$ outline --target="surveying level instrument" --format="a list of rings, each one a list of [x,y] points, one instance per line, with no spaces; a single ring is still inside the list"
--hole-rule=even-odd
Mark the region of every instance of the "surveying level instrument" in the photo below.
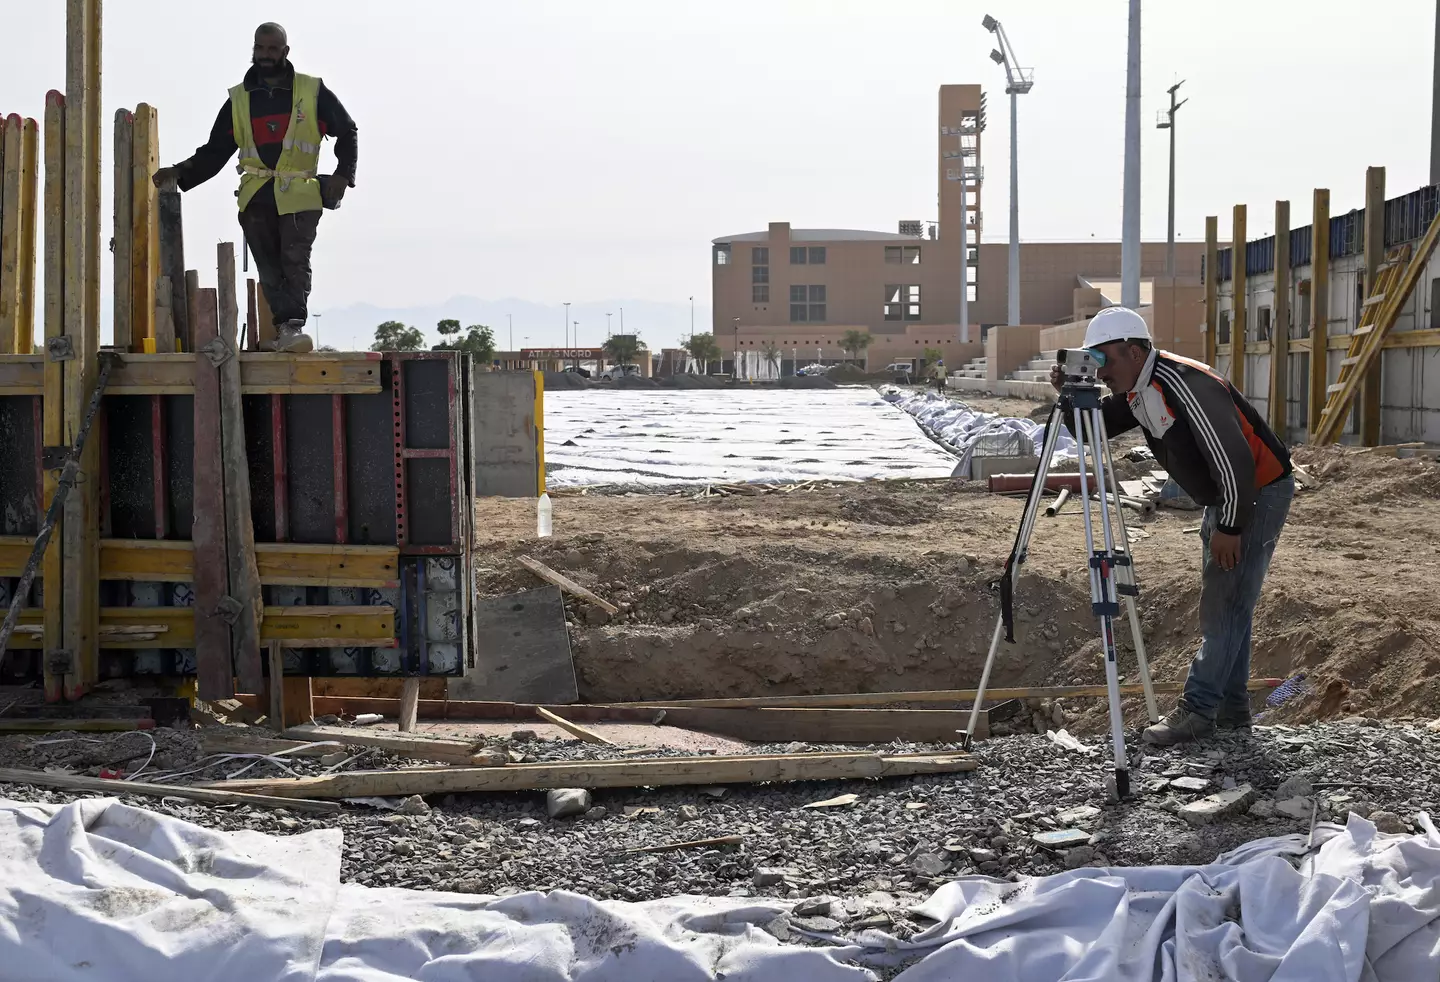
[[[1116,795],[1123,799],[1129,796],[1129,773],[1119,689],[1115,623],[1123,596],[1134,644],[1150,723],[1159,720],[1136,604],[1138,593],[1120,501],[1119,489],[1103,417],[1097,371],[1104,363],[1104,353],[1089,348],[1061,349],[1056,357],[1064,377],[1061,398],[1057,399],[1046,422],[1044,441],[1013,547],[1000,578],[990,585],[1000,593],[1001,607],[962,744],[969,750],[1001,639],[1014,644],[1013,595],[1040,507],[1060,431],[1067,423],[1076,440],[1080,493],[1092,607],[1098,620],[1105,662]],[[1074,415],[1067,421],[1063,415],[1067,401]],[[1091,499],[1091,466],[1096,500]]]

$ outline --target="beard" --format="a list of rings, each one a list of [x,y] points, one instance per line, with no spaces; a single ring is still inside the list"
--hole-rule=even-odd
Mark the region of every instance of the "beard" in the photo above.
[[[277,72],[282,66],[282,62],[277,60],[256,58],[252,58],[252,64],[261,74],[268,74]]]

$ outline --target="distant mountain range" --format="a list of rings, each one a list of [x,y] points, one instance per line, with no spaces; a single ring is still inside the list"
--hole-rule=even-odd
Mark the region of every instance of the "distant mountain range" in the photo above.
[[[372,343],[376,326],[393,319],[423,331],[431,345],[440,339],[434,325],[442,319],[454,318],[464,327],[479,323],[493,328],[498,348],[505,350],[522,347],[560,346],[565,343],[565,308],[558,304],[541,304],[518,299],[486,300],[461,294],[442,303],[393,309],[364,303],[318,311],[318,323],[312,316],[311,329],[319,333],[319,343],[345,350],[364,350]],[[571,304],[568,319],[579,322],[572,345],[597,346],[607,337],[607,311],[611,331],[620,334],[622,307],[625,333],[637,333],[652,351],[677,346],[691,331],[691,306],[686,300],[678,303],[625,299]],[[697,300],[694,311],[696,333],[710,331],[710,306]]]

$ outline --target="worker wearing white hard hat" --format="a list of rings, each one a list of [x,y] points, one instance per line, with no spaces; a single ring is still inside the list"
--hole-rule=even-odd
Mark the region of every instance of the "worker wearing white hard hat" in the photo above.
[[[1101,401],[1106,430],[1113,437],[1140,426],[1153,455],[1170,476],[1205,511],[1202,528],[1201,648],[1192,661],[1183,695],[1173,713],[1143,732],[1146,742],[1167,745],[1205,738],[1217,729],[1250,729],[1249,682],[1252,613],[1293,497],[1294,485],[1288,451],[1253,406],[1230,382],[1204,364],[1154,348],[1148,325],[1137,311],[1121,307],[1101,309],[1087,326],[1083,343],[1104,361],[1095,374],[1113,393]],[[1058,364],[1051,372],[1051,382],[1065,401],[1063,372]]]

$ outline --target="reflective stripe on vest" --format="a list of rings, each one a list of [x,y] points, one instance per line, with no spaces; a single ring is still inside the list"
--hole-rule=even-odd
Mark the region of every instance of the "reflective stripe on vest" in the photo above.
[[[321,209],[323,205],[317,175],[321,139],[318,115],[320,79],[296,72],[292,84],[292,110],[281,146],[281,153],[274,169],[265,165],[254,142],[253,124],[250,117],[250,94],[243,84],[231,89],[232,127],[236,137],[239,159],[237,167],[241,179],[237,202],[242,211],[266,181],[274,180],[277,212],[282,215]]]

